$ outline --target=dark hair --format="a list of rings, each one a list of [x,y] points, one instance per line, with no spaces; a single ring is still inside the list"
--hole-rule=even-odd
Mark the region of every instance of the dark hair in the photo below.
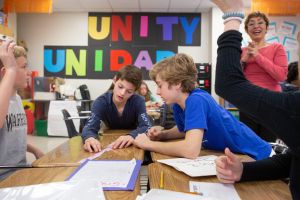
[[[142,74],[141,70],[137,67],[133,65],[126,65],[119,70],[115,76],[116,81],[117,80],[122,79],[120,80],[125,80],[131,83],[135,86],[135,90],[137,91],[140,87],[142,82]],[[114,88],[114,84],[112,84],[109,89],[109,90],[113,90]]]
[[[286,82],[291,83],[293,81],[298,79],[298,62],[293,62],[289,64],[288,67],[288,73],[287,77]]]
[[[245,27],[244,27],[247,33],[248,31],[248,25],[251,18],[258,17],[262,18],[265,22],[266,24],[267,29],[269,25],[269,20],[265,14],[259,11],[255,11],[255,12],[250,13],[247,17],[244,24],[245,24]]]
[[[148,86],[145,81],[142,81],[141,86],[144,85],[146,86],[146,88],[147,92],[145,96],[141,94],[140,90],[141,88],[140,86],[139,90],[137,92],[138,94],[144,96],[145,100],[145,102],[152,100],[151,99],[151,92]]]

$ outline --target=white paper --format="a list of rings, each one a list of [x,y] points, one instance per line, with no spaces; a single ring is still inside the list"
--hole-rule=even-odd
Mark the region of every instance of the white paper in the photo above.
[[[189,182],[190,192],[195,192],[199,194],[201,194],[199,199],[216,200],[221,200],[219,199],[226,200],[240,200],[240,198],[233,185],[231,184],[212,183],[202,182],[197,182],[191,181]]]
[[[78,171],[72,176],[70,180],[76,180],[95,179],[100,181],[102,185],[102,187],[117,187],[126,188],[129,182],[134,169],[136,165],[136,161],[137,160],[133,159],[130,161],[99,161],[101,160],[93,161],[89,161]]]
[[[79,181],[73,181],[57,182],[42,184],[26,186],[15,187],[7,188],[0,189],[0,199],[3,200],[79,200],[86,199],[101,200],[105,200],[105,199],[101,184],[99,181],[93,180],[83,180]]]
[[[86,161],[87,160],[92,160],[99,157],[106,152],[110,151],[111,149],[112,151],[112,145],[110,144],[109,146],[97,153],[96,153],[93,155],[87,158],[85,158],[79,161],[79,163],[82,163]]]
[[[79,116],[77,108],[77,104],[76,101],[51,101],[49,106],[48,117],[48,125],[47,129],[48,135],[53,136],[68,136],[68,133],[67,128],[65,122],[63,118],[62,109],[65,109],[70,113],[71,117],[77,117]],[[78,119],[72,119],[75,127],[77,131],[79,130],[80,120]]]
[[[216,175],[216,171],[215,160],[218,157],[214,155],[210,155],[208,156],[200,156],[193,160],[192,159],[180,158],[158,160],[158,162],[163,163],[167,165],[169,165],[173,167],[179,171],[181,171],[188,175],[192,177],[207,176]]]
[[[168,190],[155,189],[151,189],[145,196],[140,196],[138,200],[198,200],[200,196],[198,195],[185,193],[172,191]]]

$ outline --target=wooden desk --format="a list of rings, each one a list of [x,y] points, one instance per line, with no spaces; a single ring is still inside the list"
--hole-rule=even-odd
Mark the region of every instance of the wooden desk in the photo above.
[[[46,155],[32,163],[32,166],[37,167],[47,167],[56,166],[60,167],[65,166],[77,166],[81,165],[78,162],[83,159],[93,155],[93,153],[86,152],[83,148],[82,138],[79,136],[72,138],[48,153]],[[131,146],[130,147],[123,149],[112,150],[103,154],[95,160],[113,159],[120,160],[130,160],[134,158],[138,160],[144,160],[144,150]],[[101,140],[102,147],[105,147],[117,139],[120,135],[128,132],[114,130],[113,132],[121,134],[108,134],[112,132],[109,131],[102,136],[100,140]]]
[[[148,174],[149,178],[150,188],[159,188],[160,180],[160,174],[162,170],[164,174],[164,189],[183,192],[189,192],[189,181],[208,182],[219,182],[215,176],[193,178],[188,176],[183,173],[178,171],[171,167],[163,164],[157,163],[153,163],[148,166]],[[234,185],[241,199],[246,200],[270,200],[268,199],[277,200],[288,200],[292,199],[288,186],[284,182],[276,180],[278,181],[261,181],[238,183]]]
[[[52,167],[50,168],[37,168],[25,169],[17,171],[7,178],[0,183],[0,188],[8,187],[23,186],[37,184],[63,181],[77,168],[73,167]],[[104,191],[105,197],[108,200],[122,199],[135,200],[140,193],[140,189],[139,178],[138,179],[134,191]]]

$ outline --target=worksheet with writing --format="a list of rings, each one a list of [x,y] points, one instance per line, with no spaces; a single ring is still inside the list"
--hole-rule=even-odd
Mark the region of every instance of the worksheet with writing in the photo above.
[[[216,175],[216,171],[215,160],[218,157],[214,155],[211,155],[207,156],[200,156],[195,159],[178,158],[158,160],[158,162],[168,165],[173,167],[179,171],[181,171],[188,175],[192,177],[207,176]]]

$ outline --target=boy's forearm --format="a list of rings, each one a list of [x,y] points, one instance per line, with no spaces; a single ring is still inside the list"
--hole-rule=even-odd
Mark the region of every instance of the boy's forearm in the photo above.
[[[200,147],[199,149],[191,149],[190,145],[187,144],[185,140],[181,140],[183,141],[169,142],[150,141],[148,148],[147,146],[147,150],[152,151],[166,155],[178,157],[182,157],[192,159],[194,159],[199,155],[200,151]]]
[[[173,128],[166,130],[162,130],[162,139],[165,140],[177,139],[184,138],[185,134],[186,133],[179,132],[178,128],[176,127],[178,126],[174,126]]]
[[[28,143],[27,146],[27,152],[34,153],[37,148],[34,146]]]
[[[0,102],[1,107],[0,110],[0,128],[2,128],[7,114],[9,105],[9,101],[14,91],[13,85],[14,85],[16,74],[16,70],[8,68],[4,76],[0,82],[0,97],[1,95]]]

